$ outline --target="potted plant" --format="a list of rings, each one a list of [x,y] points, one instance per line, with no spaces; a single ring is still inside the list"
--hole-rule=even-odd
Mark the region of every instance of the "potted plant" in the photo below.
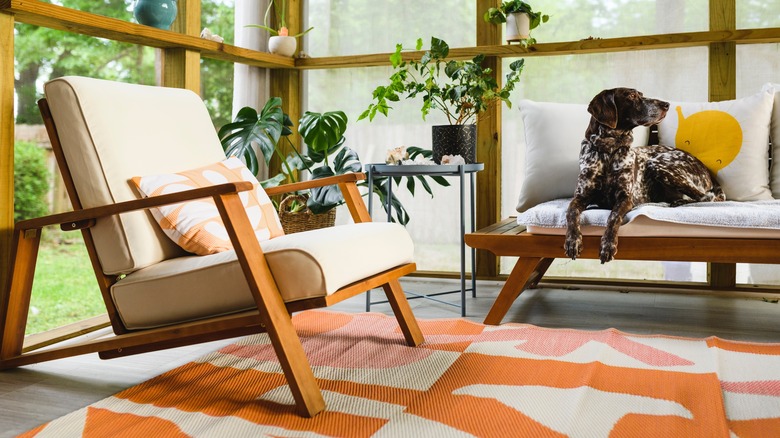
[[[271,0],[268,5],[264,18],[264,25],[255,24],[244,27],[254,27],[263,29],[269,32],[270,35],[268,43],[269,52],[290,57],[294,54],[297,48],[297,38],[311,31],[313,26],[304,31],[295,35],[289,35],[289,31],[285,20],[286,12],[286,0],[281,0],[281,7],[276,7],[276,0]],[[272,6],[276,13],[276,22],[278,25],[278,29],[271,28],[268,21]]]
[[[275,97],[270,99],[259,113],[253,107],[244,107],[238,113],[234,121],[223,126],[218,133],[227,156],[236,156],[242,159],[254,174],[258,174],[259,162],[253,143],[257,145],[267,165],[274,155],[282,161],[282,172],[260,183],[265,188],[299,181],[299,171],[309,171],[313,179],[361,171],[362,167],[356,152],[344,145],[347,122],[347,115],[341,111],[321,113],[306,112],[299,122],[299,132],[308,146],[307,154],[299,152],[290,139],[293,125],[289,117],[283,112],[281,98]],[[302,226],[310,222],[309,229],[333,224],[335,220],[335,207],[343,202],[343,197],[337,186],[327,186],[313,189],[306,193],[296,193],[279,204],[281,218],[286,232],[292,227]],[[296,217],[288,215],[297,213],[309,215]],[[320,217],[312,217],[323,213],[328,215]]]
[[[378,86],[373,93],[374,100],[358,118],[373,120],[377,113],[387,116],[390,109],[390,102],[397,102],[403,94],[407,98],[422,97],[421,113],[423,121],[432,109],[441,111],[447,118],[449,125],[432,126],[433,150],[433,160],[439,165],[442,155],[461,155],[467,163],[474,163],[476,156],[476,128],[474,124],[479,116],[492,105],[504,102],[511,108],[510,94],[519,80],[524,64],[523,58],[510,64],[510,69],[503,86],[499,86],[490,69],[482,66],[485,57],[482,53],[470,60],[445,60],[449,53],[449,47],[445,41],[432,37],[430,50],[426,51],[419,60],[404,61],[401,53],[404,49],[399,43],[390,58],[394,70],[388,85]],[[417,40],[417,50],[422,49],[422,40]]]
[[[300,181],[300,171],[307,170],[313,179],[350,172],[361,172],[362,165],[356,152],[344,145],[348,117],[340,111],[322,113],[306,112],[299,122],[299,133],[308,147],[306,152],[299,152],[289,137],[292,133],[293,124],[288,115],[283,112],[281,99],[275,96],[267,102],[259,113],[252,107],[244,107],[238,113],[234,121],[221,127],[218,134],[227,156],[238,156],[256,176],[259,169],[259,160],[253,143],[257,145],[265,163],[269,164],[273,156],[279,157],[283,170],[276,175],[260,182],[264,188]],[[309,212],[316,216],[328,215],[328,219],[298,219],[294,222],[304,221],[333,224],[335,217],[335,207],[343,203],[343,196],[336,185],[315,189],[307,193],[297,193],[276,205],[284,212],[293,214]],[[378,195],[382,206],[388,205],[385,201],[389,196],[392,218],[402,224],[407,224],[410,218],[400,200],[392,193],[388,193],[384,183],[387,178],[376,178],[373,192]],[[430,184],[423,176],[408,177],[406,187],[413,195],[417,183],[423,186],[424,190],[433,196]],[[420,156],[430,158],[432,151],[410,146],[407,150],[411,159]],[[432,176],[433,181],[447,187],[449,183],[444,177]],[[282,214],[292,223],[292,215]],[[365,180],[360,186],[367,187]]]
[[[483,16],[485,21],[495,24],[506,23],[506,30],[505,35],[507,43],[516,42],[520,42],[526,45],[534,44],[536,40],[530,37],[530,31],[549,20],[549,16],[540,12],[534,12],[530,4],[519,0],[504,1],[498,8],[489,8]]]

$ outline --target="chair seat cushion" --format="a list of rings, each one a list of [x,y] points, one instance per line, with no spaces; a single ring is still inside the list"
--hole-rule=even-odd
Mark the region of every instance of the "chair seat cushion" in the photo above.
[[[285,302],[326,296],[349,284],[413,260],[413,244],[406,230],[401,225],[390,223],[358,223],[280,236],[260,243],[275,280]],[[167,260],[132,273],[117,282],[111,289],[113,299],[124,325],[129,329],[151,328],[252,309],[255,305],[234,250],[204,256],[188,256]]]

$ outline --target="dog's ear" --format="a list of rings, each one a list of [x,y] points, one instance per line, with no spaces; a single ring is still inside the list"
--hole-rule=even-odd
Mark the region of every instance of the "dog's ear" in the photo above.
[[[617,127],[618,119],[618,115],[617,106],[615,102],[615,89],[602,91],[593,98],[588,107],[588,112],[600,123],[613,129]]]

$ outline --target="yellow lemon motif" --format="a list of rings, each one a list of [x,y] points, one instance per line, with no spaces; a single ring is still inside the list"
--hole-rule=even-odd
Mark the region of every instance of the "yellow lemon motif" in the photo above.
[[[693,155],[703,162],[708,169],[715,174],[730,164],[738,154],[741,148],[743,135],[739,122],[731,115],[725,112],[717,110],[707,110],[694,113],[685,119],[681,107],[677,105],[676,109],[678,116],[678,127],[675,140],[676,147]]]

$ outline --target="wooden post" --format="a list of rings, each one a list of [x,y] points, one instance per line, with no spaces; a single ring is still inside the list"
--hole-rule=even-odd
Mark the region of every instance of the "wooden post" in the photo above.
[[[736,42],[724,42],[722,43],[713,43],[709,45],[709,101],[731,100],[736,98]],[[735,0],[709,0],[709,14],[710,30],[736,30],[736,9]],[[708,267],[709,271],[708,279],[710,286],[714,289],[729,289],[736,286],[736,264],[711,263]]]
[[[295,69],[270,69],[270,97],[281,97],[284,111],[288,114],[296,129],[302,113],[302,82],[301,78],[302,72]],[[303,31],[303,2],[299,0],[287,0],[286,22],[290,35],[294,35]],[[277,175],[281,170],[281,163],[278,157],[274,156],[269,165],[269,175]],[[288,137],[297,149],[301,150],[300,136],[292,135]],[[298,38],[298,51],[302,50],[303,38]]]
[[[9,14],[0,13],[0,303],[7,294],[6,288],[10,270],[10,258],[14,221],[14,106],[14,16]]]
[[[162,49],[162,76],[161,85],[164,86],[188,89],[200,94],[200,52],[178,48]],[[171,28],[172,31],[188,35],[199,35],[201,22],[201,0],[179,0],[177,16]]]
[[[714,101],[736,99],[736,42],[724,42],[710,44],[709,49],[709,100]],[[735,0],[709,0],[709,14],[710,30],[736,30],[736,9]]]
[[[500,135],[502,102],[484,112],[477,124],[477,148],[476,153],[477,161],[485,164],[485,170],[477,173],[476,218],[476,229],[481,229],[499,221],[501,212],[501,140]],[[499,0],[478,0],[476,14],[477,46],[501,44],[501,35],[502,27],[484,21],[482,17],[485,11],[491,7],[497,7],[501,4]],[[499,272],[499,259],[489,251],[477,250],[476,273],[471,274],[480,277],[496,277]],[[499,84],[503,81],[502,74],[502,58],[492,56],[485,59],[484,66],[493,69],[493,75]]]

